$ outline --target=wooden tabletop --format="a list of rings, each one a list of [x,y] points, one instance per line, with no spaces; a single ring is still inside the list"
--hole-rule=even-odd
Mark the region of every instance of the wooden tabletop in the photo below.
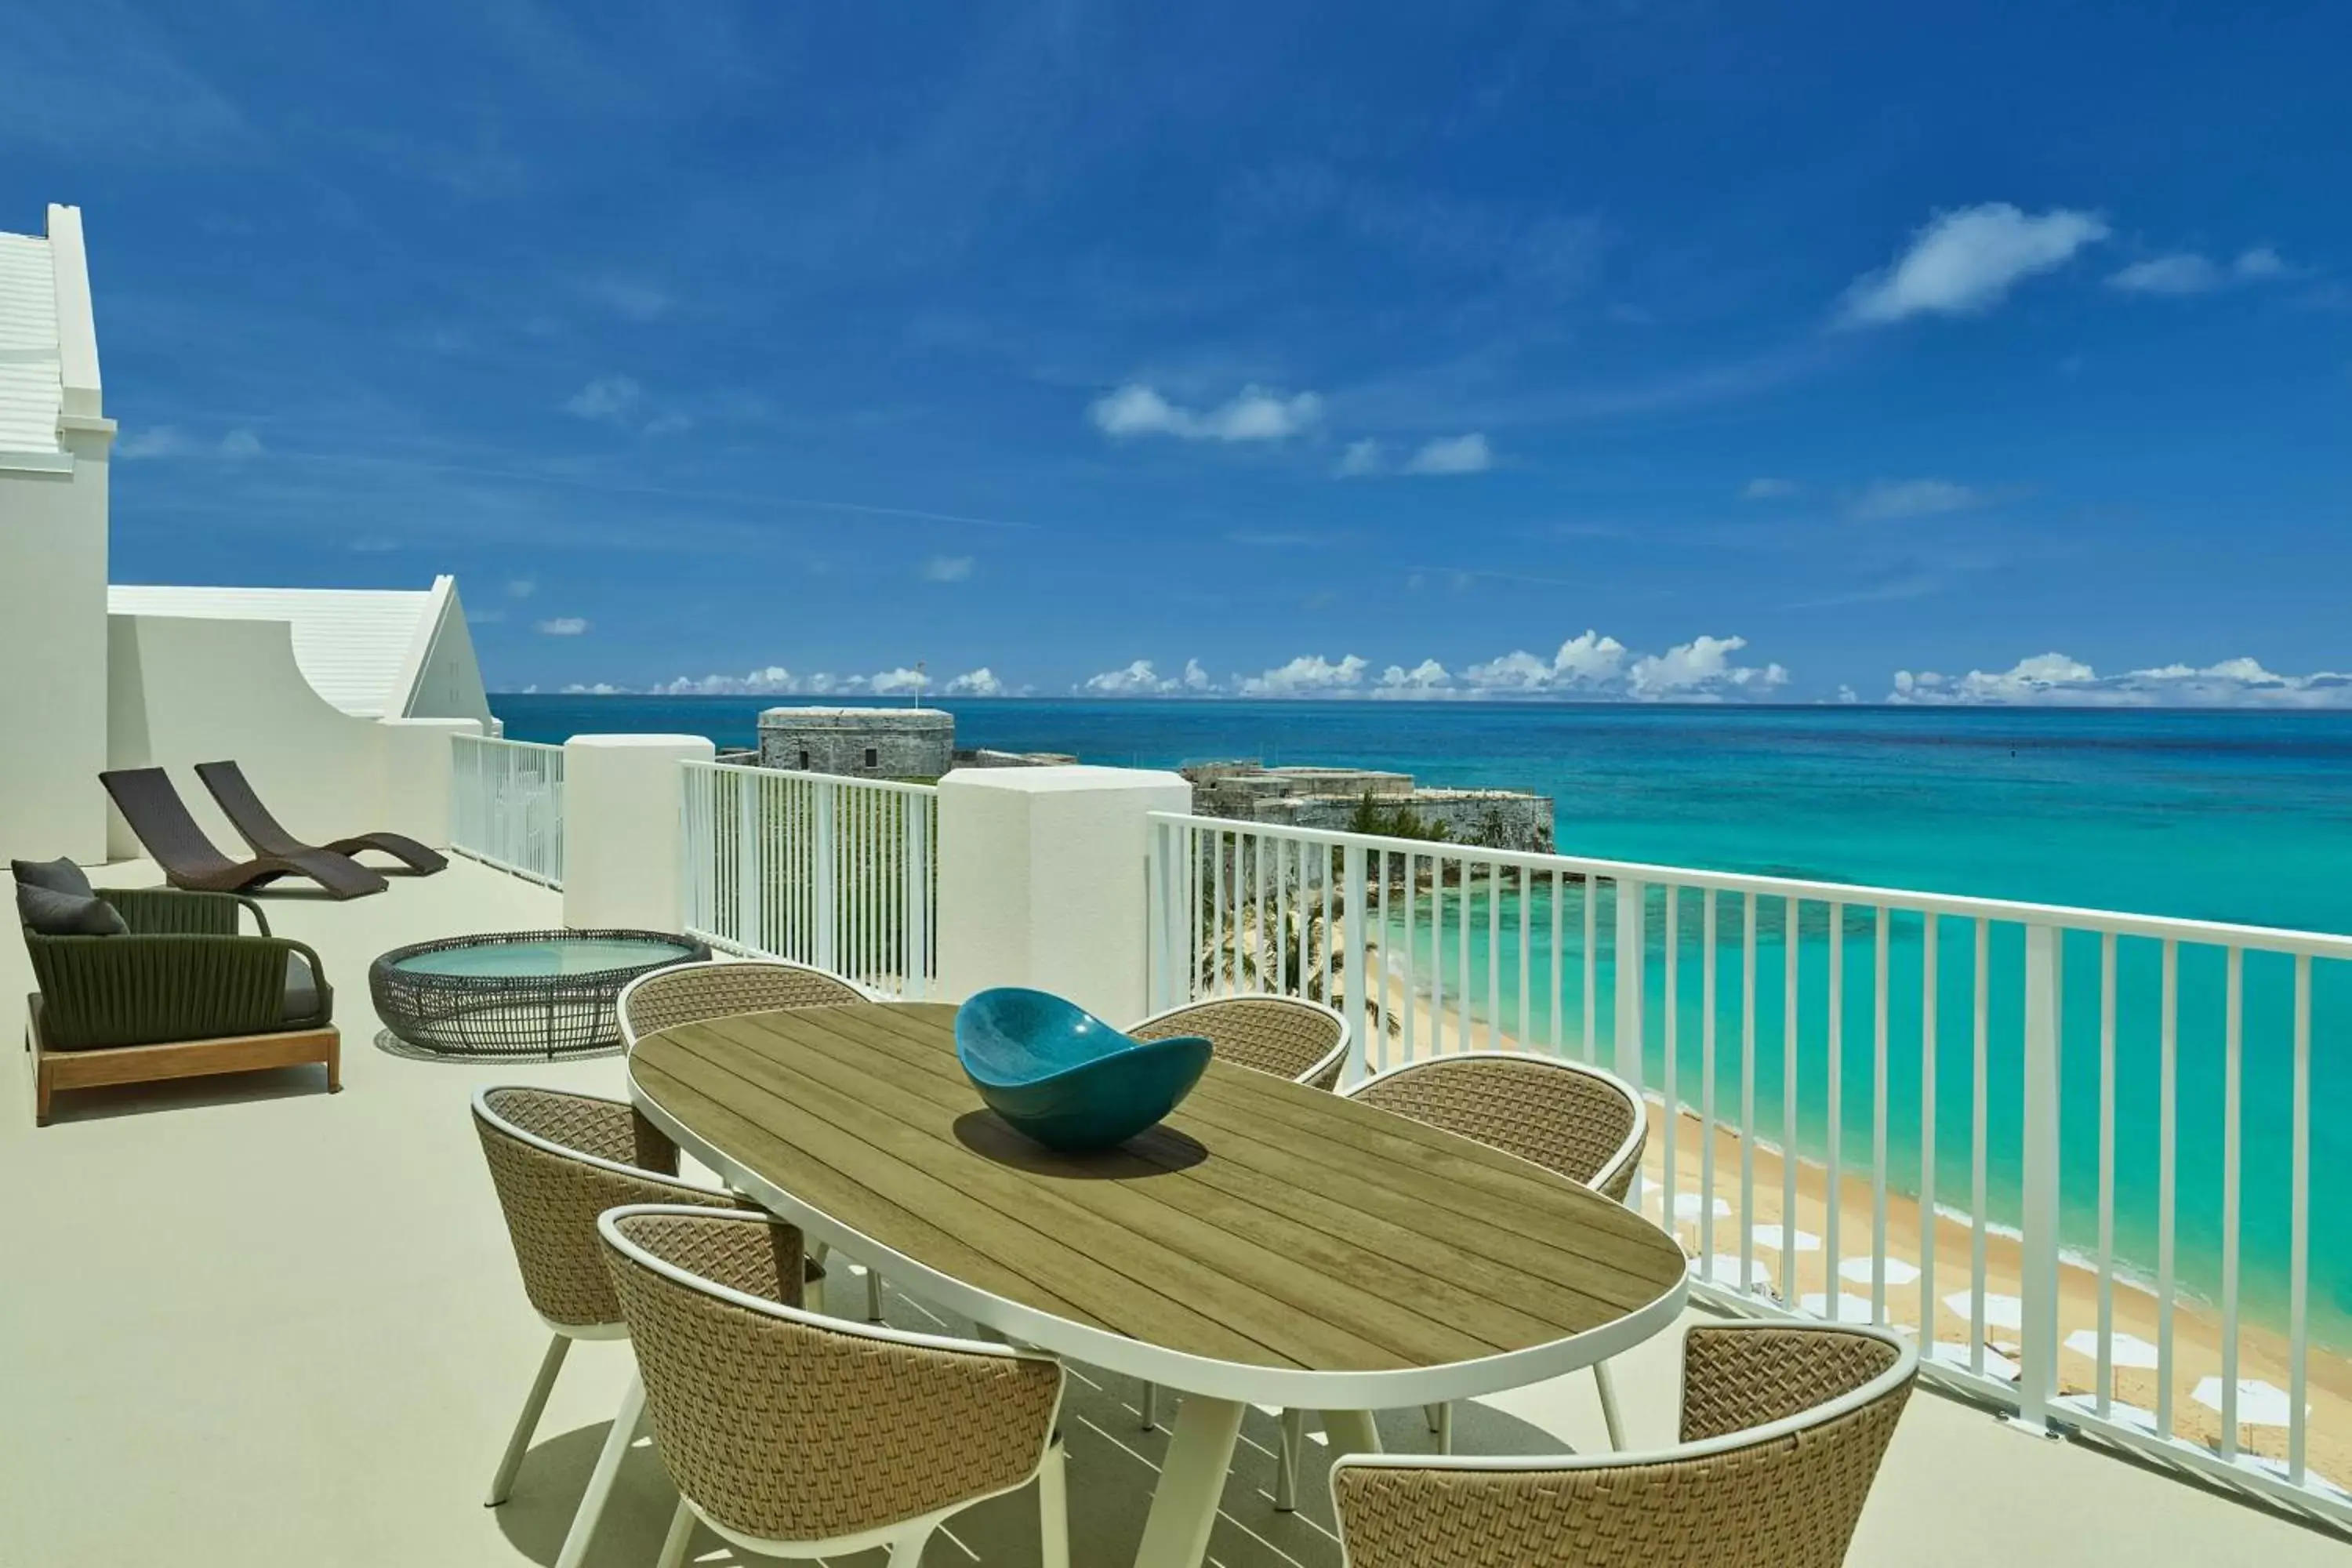
[[[1503,1373],[1493,1359],[1574,1342],[1591,1351],[1519,1368],[1542,1376],[1612,1353],[1671,1321],[1685,1291],[1685,1257],[1673,1238],[1633,1211],[1551,1173],[1462,1137],[1245,1068],[1213,1061],[1193,1093],[1165,1123],[1115,1151],[1075,1157],[1045,1151],[988,1112],[955,1058],[950,1005],[869,1004],[759,1014],[680,1026],[641,1040],[630,1064],[638,1102],[687,1145],[833,1244],[879,1258],[886,1276],[924,1297],[923,1280],[898,1277],[908,1265],[936,1284],[967,1286],[1015,1310],[1001,1330],[1112,1366],[1099,1342],[1115,1335],[1202,1363],[1283,1373],[1389,1373],[1488,1362],[1483,1390],[1533,1379]],[[1044,1320],[1071,1324],[1078,1342],[1055,1345]],[[1159,1380],[1189,1386],[1181,1373],[1159,1370]],[[962,1298],[943,1303],[992,1320]]]

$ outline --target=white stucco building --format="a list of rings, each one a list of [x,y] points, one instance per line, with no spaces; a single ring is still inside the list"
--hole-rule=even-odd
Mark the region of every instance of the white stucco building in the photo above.
[[[36,859],[65,855],[88,864],[138,852],[97,781],[106,768],[158,765],[174,769],[184,795],[225,848],[237,842],[185,770],[199,761],[235,758],[294,830],[325,837],[360,826],[399,829],[435,844],[446,841],[448,731],[487,732],[494,727],[454,578],[404,591],[109,584],[110,458],[116,426],[104,409],[92,298],[79,209],[51,205],[43,235],[0,234],[0,854]]]

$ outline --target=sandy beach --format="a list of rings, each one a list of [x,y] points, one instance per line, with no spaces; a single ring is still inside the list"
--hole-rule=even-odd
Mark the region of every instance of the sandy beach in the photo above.
[[[1829,1187],[1827,1169],[1809,1160],[1797,1161],[1794,1217],[1785,1211],[1783,1158],[1760,1138],[1753,1151],[1753,1227],[1792,1226],[1815,1244],[1796,1253],[1794,1279],[1784,1279],[1782,1249],[1751,1241],[1749,1288],[1772,1298],[1803,1300],[1824,1315],[1835,1290],[1858,1300],[1839,1304],[1846,1313],[1868,1321],[1874,1294],[1868,1265],[1875,1215],[1868,1171],[1842,1171],[1838,1192],[1840,1262],[1854,1273],[1832,1281],[1826,1248]],[[2221,1415],[2191,1397],[2200,1379],[2221,1375],[2222,1332],[2216,1307],[2177,1294],[2174,1306],[2171,1436],[2217,1450],[2221,1435]],[[2352,1360],[2314,1345],[2306,1357],[2306,1467],[2332,1482],[2352,1483]],[[1741,1137],[1718,1121],[1714,1142],[1715,1195],[1729,1211],[1713,1215],[1711,1236],[1696,1215],[1668,1225],[1692,1258],[1717,1257],[1720,1285],[1738,1289],[1741,1244]],[[1934,1222],[1933,1355],[1966,1368],[1971,1355],[1971,1315],[1952,1310],[1946,1300],[1972,1289],[1974,1233],[1970,1224],[1939,1213]],[[1889,1191],[1886,1201],[1887,1252],[1897,1264],[1885,1288],[1885,1321],[1916,1334],[1923,1320],[1919,1281],[1909,1275],[1924,1260],[1926,1235],[1917,1200]],[[1471,1049],[1519,1048],[1512,1035],[1475,1021],[1466,1032],[1450,1001],[1440,1013],[1420,995],[1412,1002],[1412,1059]],[[2290,1374],[2286,1336],[2241,1317],[2237,1375],[2287,1390]],[[2101,1279],[2095,1268],[2061,1261],[2060,1338],[2098,1329]],[[2156,1430],[2157,1375],[2153,1369],[2116,1365],[2108,1393],[2114,1417]],[[2114,1332],[2156,1344],[2159,1303],[2155,1292],[2117,1274],[2111,1282]],[[2017,1238],[1987,1229],[1983,1286],[1988,1298],[2018,1298],[2021,1291],[2021,1253]],[[1706,1139],[1699,1116],[1685,1110],[1676,1123],[1675,1192],[1688,1200],[1701,1190]],[[1666,1177],[1663,1106],[1654,1095],[1640,1205],[1659,1220]],[[2061,1394],[2096,1395],[2097,1366],[2094,1356],[2062,1347],[2058,1373]],[[2285,1463],[2289,1431],[2241,1420],[2239,1451]],[[2000,1303],[1990,1304],[1985,1336],[1989,1373],[2018,1359],[2018,1331],[1995,1323]],[[1385,1040],[1388,1066],[1406,1061],[1404,1002],[1392,984],[1389,998],[1398,1026]],[[1373,1041],[1372,1065],[1381,1066],[1381,1041]],[[1942,1194],[1947,1205],[1965,1194]]]

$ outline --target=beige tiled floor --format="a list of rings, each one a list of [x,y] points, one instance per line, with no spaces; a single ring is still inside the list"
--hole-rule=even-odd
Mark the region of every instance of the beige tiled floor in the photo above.
[[[58,1124],[35,1131],[22,1068],[0,1087],[0,1564],[458,1568],[551,1562],[626,1373],[625,1347],[587,1345],[573,1355],[509,1505],[488,1511],[479,1495],[543,1341],[522,1300],[464,1106],[473,1087],[502,1078],[618,1091],[616,1061],[486,1069],[401,1059],[375,1049],[363,975],[375,952],[425,936],[557,923],[557,896],[462,861],[447,873],[344,906],[294,896],[269,900],[273,921],[325,955],[346,1033],[346,1092],[328,1098],[307,1073],[61,1101]],[[1924,1394],[1913,1402],[1865,1515],[1853,1560],[1861,1564],[2345,1563],[2345,1542],[2081,1446],[2025,1437],[1971,1407]],[[1163,1437],[1139,1429],[1131,1384],[1078,1371],[1069,1415],[1076,1563],[1091,1568],[1128,1559]],[[1270,1510],[1269,1420],[1253,1418],[1212,1552],[1226,1566],[1337,1563],[1318,1476],[1297,1519]],[[1588,1377],[1492,1400],[1461,1417],[1462,1447],[1494,1452],[1598,1443],[1601,1428]],[[656,1460],[633,1455],[593,1563],[650,1563],[669,1507]],[[930,1551],[931,1565],[1034,1562],[1034,1527],[1025,1496],[977,1510]],[[1670,1336],[1622,1360],[1617,1376],[1637,1444],[1671,1432],[1675,1349]],[[0,951],[0,1026],[19,1037],[26,981],[20,946]],[[1417,1412],[1387,1421],[1393,1447],[1425,1444]],[[920,1306],[893,1297],[894,1320],[928,1327]],[[133,866],[100,880],[152,880]],[[705,1537],[699,1561],[730,1560]]]

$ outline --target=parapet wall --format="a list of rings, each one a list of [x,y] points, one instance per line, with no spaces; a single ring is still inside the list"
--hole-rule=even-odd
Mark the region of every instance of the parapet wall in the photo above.
[[[778,708],[761,713],[759,763],[763,767],[856,777],[936,779],[952,767],[954,718],[943,710],[925,709],[835,708]]]

